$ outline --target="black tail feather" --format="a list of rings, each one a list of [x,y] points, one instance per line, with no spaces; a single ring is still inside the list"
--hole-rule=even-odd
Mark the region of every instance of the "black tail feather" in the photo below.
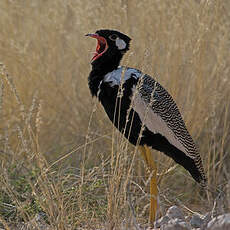
[[[148,131],[148,130],[143,131],[149,133],[143,133],[143,137],[141,143],[141,144],[145,144],[155,149],[164,153],[168,156],[170,157],[177,163],[184,167],[191,175],[194,179],[196,181],[202,185],[203,186],[205,186],[206,182],[206,178],[204,178],[194,160],[181,151],[171,144],[170,144],[166,138],[159,134],[153,134],[153,133]]]

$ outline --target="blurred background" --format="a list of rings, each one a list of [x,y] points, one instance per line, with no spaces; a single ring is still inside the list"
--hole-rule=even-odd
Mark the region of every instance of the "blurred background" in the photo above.
[[[65,1],[37,0],[25,1],[1,0],[0,5],[0,154],[1,163],[0,214],[4,224],[29,220],[40,211],[45,212],[49,223],[61,229],[75,229],[70,226],[90,226],[96,223],[100,226],[108,222],[114,226],[123,221],[121,206],[127,216],[131,216],[126,192],[130,193],[132,202],[138,218],[143,222],[147,221],[147,210],[148,199],[134,184],[140,184],[148,193],[148,181],[144,174],[144,164],[133,146],[127,144],[115,130],[97,101],[91,98],[86,80],[91,69],[90,61],[96,46],[95,40],[87,38],[83,35],[105,28],[118,30],[132,37],[131,47],[121,64],[136,68],[154,77],[168,90],[175,100],[183,116],[189,131],[199,147],[207,174],[210,191],[207,195],[200,188],[182,168],[177,166],[173,168],[174,163],[160,153],[154,151],[160,170],[160,174],[171,168],[170,172],[163,176],[159,174],[160,209],[159,216],[168,206],[176,203],[202,213],[208,212],[214,208],[219,212],[229,211],[230,202],[229,197],[230,161],[229,157],[230,141],[230,17],[230,0],[192,0],[188,1],[176,0],[120,0],[116,1],[108,0],[71,0]]]

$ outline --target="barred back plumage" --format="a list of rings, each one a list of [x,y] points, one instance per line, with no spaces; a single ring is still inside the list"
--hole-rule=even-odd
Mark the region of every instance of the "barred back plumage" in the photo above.
[[[200,155],[196,146],[186,127],[182,117],[176,104],[171,96],[158,82],[154,80],[151,76],[142,74],[137,85],[136,89],[146,105],[146,109],[149,106],[151,110],[155,113],[164,121],[167,126],[172,132],[175,139],[179,141],[184,148],[181,149],[187,156],[193,159],[201,175],[200,182],[204,187],[206,184],[206,179]]]

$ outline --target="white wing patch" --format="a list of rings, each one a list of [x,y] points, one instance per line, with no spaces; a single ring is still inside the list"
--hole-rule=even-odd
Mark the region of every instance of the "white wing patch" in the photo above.
[[[125,41],[119,38],[116,38],[116,39],[115,43],[119,50],[121,50],[125,49],[127,45]]]
[[[147,105],[138,92],[135,91],[137,90],[135,87],[132,89],[133,93],[133,108],[138,114],[140,118],[143,123],[150,131],[154,133],[158,133],[165,137],[170,143],[180,150],[185,153],[187,153],[187,151],[185,148],[175,136],[175,135],[172,130],[168,127],[166,123],[160,116],[155,113],[154,112],[151,107]]]
[[[132,77],[136,78],[136,79],[141,77],[141,72],[137,70],[136,69],[123,67],[120,66],[115,70],[106,74],[104,77],[103,81],[105,82],[109,82],[111,87],[115,86],[116,85],[120,85],[121,81],[122,78],[124,82],[130,78]],[[125,68],[125,72],[123,71],[124,69]]]

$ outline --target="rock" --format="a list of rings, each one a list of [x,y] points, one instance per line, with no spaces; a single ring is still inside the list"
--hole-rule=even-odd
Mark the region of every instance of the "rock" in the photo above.
[[[157,228],[159,228],[163,225],[168,223],[170,219],[168,216],[164,216],[162,217],[156,221],[155,220],[154,226]]]
[[[230,228],[230,213],[227,214],[221,215],[220,215],[216,217],[209,222],[207,226],[207,230],[229,230]]]
[[[173,219],[177,218],[182,220],[186,220],[185,219],[184,215],[180,208],[176,206],[174,206],[170,207],[167,211],[166,216],[167,216],[171,219]]]
[[[161,230],[190,230],[192,229],[190,225],[191,224],[189,224],[184,221],[180,219],[176,218],[177,219],[172,219],[166,224],[161,226],[160,229]]]
[[[206,227],[208,223],[212,220],[212,214],[213,213],[210,212],[206,213],[203,219],[204,222],[202,227]]]
[[[194,214],[191,219],[190,222],[191,226],[194,228],[199,228],[203,225],[204,221],[201,217],[196,214]]]

